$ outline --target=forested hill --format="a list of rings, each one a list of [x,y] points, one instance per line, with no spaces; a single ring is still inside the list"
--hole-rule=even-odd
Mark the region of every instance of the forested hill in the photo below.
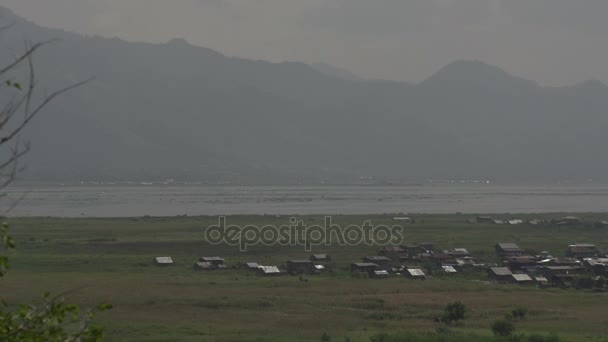
[[[65,181],[96,180],[119,181],[177,180],[258,184],[281,183],[357,183],[362,179],[420,181],[428,179],[485,179],[504,181],[608,180],[608,159],[605,152],[608,123],[608,87],[596,80],[560,88],[542,87],[531,81],[515,77],[497,67],[477,61],[457,61],[446,66],[419,84],[365,80],[338,68],[294,62],[274,63],[236,58],[177,39],[161,44],[140,43],[82,35],[41,27],[15,15],[8,9],[0,8],[0,21],[14,25],[0,34],[0,60],[5,63],[24,47],[24,41],[60,40],[46,46],[36,55],[35,64],[41,90],[51,90],[93,76],[93,81],[61,98],[36,119],[26,133],[33,145],[24,177],[29,179]]]

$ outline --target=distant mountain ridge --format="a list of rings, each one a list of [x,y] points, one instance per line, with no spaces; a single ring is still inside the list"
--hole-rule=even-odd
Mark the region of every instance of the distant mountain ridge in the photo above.
[[[314,63],[310,65],[314,68],[314,69],[327,75],[333,77],[345,80],[352,81],[363,81],[364,79],[351,72],[348,70],[324,63]]]
[[[0,21],[14,23],[13,28],[0,34],[0,46],[8,52],[22,50],[24,37],[34,42],[59,37],[61,42],[46,46],[35,59],[41,88],[51,89],[93,76],[96,80],[55,102],[27,131],[33,145],[24,177],[28,179],[63,181],[96,180],[118,181],[175,180],[244,184],[299,184],[379,182],[418,182],[430,179],[486,179],[500,181],[608,180],[608,162],[604,152],[604,142],[608,125],[608,87],[595,80],[568,87],[543,87],[534,82],[512,76],[500,68],[477,61],[457,61],[446,66],[419,84],[366,80],[330,66],[309,65],[297,62],[270,63],[226,56],[210,49],[194,46],[179,38],[163,44],[140,43],[97,37],[90,37],[38,26],[0,7]],[[0,62],[9,61],[11,53],[0,54]]]

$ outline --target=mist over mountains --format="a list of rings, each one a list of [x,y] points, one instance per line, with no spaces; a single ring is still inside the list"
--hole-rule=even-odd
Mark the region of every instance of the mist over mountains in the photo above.
[[[14,24],[0,35],[2,65],[24,48],[24,40],[39,41],[60,38],[59,42],[45,46],[35,58],[40,88],[51,90],[94,76],[94,81],[70,93],[51,105],[29,128],[25,135],[33,143],[22,178],[53,181],[149,181],[170,179],[213,183],[280,184],[359,183],[362,179],[375,181],[419,182],[429,179],[480,179],[507,182],[548,182],[564,180],[608,181],[608,159],[605,152],[608,123],[608,87],[596,80],[563,87],[543,87],[531,81],[512,76],[499,68],[476,61],[457,61],[446,66],[419,84],[414,84],[362,79],[344,70],[326,65],[310,65],[295,62],[275,63],[230,57],[206,48],[194,46],[179,38],[163,44],[138,43],[76,34],[37,26],[0,7],[0,22]]]

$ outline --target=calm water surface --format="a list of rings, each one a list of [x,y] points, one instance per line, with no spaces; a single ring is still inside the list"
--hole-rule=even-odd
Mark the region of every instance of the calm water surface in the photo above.
[[[97,217],[105,217],[197,215],[240,214],[366,214],[393,213],[471,213],[592,212],[608,212],[608,185],[504,185],[479,184],[475,185],[432,185],[387,187],[373,186],[335,186],[301,187],[241,186],[220,187],[214,186],[170,186],[166,185],[116,186],[39,186],[15,187],[8,189],[8,195],[2,199],[3,209],[18,203],[7,215],[14,216]]]

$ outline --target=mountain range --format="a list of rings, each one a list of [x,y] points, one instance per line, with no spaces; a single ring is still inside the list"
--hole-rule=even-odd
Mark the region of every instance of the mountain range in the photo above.
[[[40,90],[49,91],[94,76],[91,82],[70,92],[48,107],[23,134],[32,142],[32,152],[26,157],[23,179],[50,181],[157,181],[162,180],[197,181],[215,184],[357,184],[363,180],[375,182],[419,182],[427,180],[462,180],[479,179],[503,182],[608,181],[608,159],[604,152],[608,122],[608,87],[597,80],[563,87],[545,87],[479,61],[454,61],[420,83],[367,80],[331,65],[290,62],[275,63],[231,57],[177,38],[162,44],[130,42],[115,38],[89,36],[38,26],[0,6],[0,21],[13,25],[0,33],[1,63],[5,64],[30,41],[60,40],[41,48],[34,58]]]

